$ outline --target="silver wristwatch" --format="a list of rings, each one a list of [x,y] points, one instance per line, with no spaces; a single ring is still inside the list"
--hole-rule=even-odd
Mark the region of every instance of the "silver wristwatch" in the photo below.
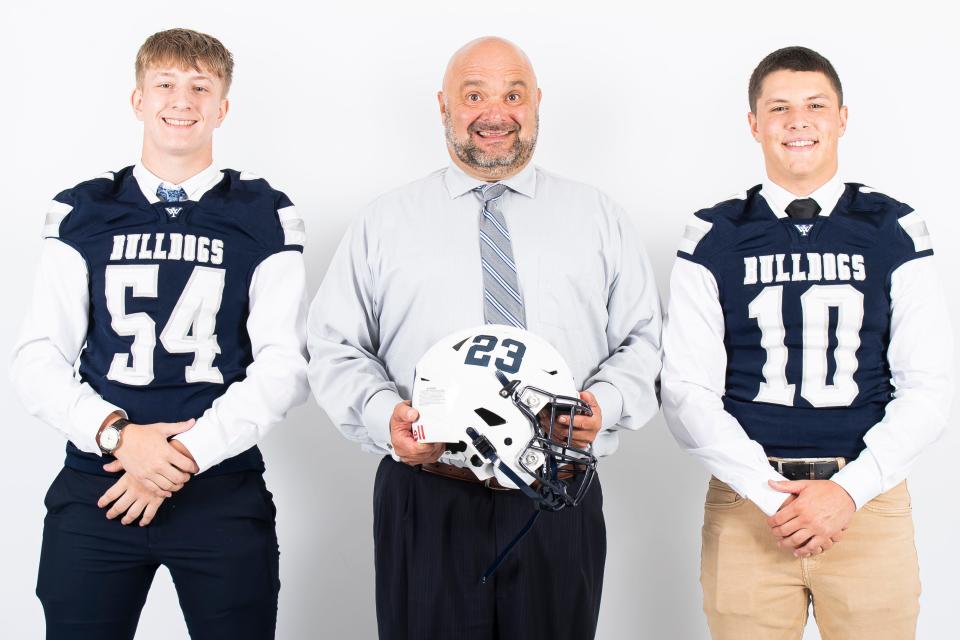
[[[105,454],[112,454],[120,444],[121,440],[121,430],[131,422],[123,418],[120,418],[101,429],[97,436],[97,443],[101,450]]]

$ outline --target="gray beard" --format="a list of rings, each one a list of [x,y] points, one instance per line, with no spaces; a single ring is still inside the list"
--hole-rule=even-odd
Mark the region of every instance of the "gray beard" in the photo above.
[[[539,129],[539,113],[536,118],[536,129],[531,139],[523,140],[518,132],[509,154],[493,156],[486,153],[473,143],[469,135],[465,142],[458,140],[455,135],[451,119],[448,112],[444,117],[445,136],[448,145],[460,161],[470,167],[484,171],[494,177],[511,175],[527,164],[532,156],[537,142],[537,133]]]

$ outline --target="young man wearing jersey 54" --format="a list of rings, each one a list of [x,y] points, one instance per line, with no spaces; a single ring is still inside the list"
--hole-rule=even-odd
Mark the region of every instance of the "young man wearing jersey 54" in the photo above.
[[[66,465],[49,489],[37,589],[51,639],[132,639],[154,573],[160,564],[170,569],[191,638],[274,638],[279,585],[278,552],[272,499],[263,482],[264,461],[256,445],[270,427],[306,398],[304,323],[303,223],[287,197],[260,178],[213,165],[212,135],[227,116],[233,57],[216,38],[189,30],[173,29],[150,36],[138,52],[132,106],[145,131],[140,162],[58,193],[46,215],[37,285],[15,353],[12,375],[26,409],[68,437]]]
[[[822,637],[877,640],[914,638],[920,588],[906,475],[923,449],[939,437],[948,417],[952,390],[952,335],[934,264],[931,240],[922,218],[912,208],[872,188],[839,179],[838,147],[849,117],[839,77],[828,59],[801,46],[771,52],[756,68],[748,85],[750,130],[763,152],[766,174],[763,183],[697,214],[688,221],[671,278],[671,294],[664,337],[663,406],[669,426],[682,447],[703,461],[712,473],[705,504],[701,572],[705,611],[713,638],[800,639],[811,601]]]

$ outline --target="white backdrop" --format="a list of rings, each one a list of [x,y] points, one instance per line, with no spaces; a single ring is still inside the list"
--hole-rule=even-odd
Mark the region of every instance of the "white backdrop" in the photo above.
[[[761,180],[760,150],[747,133],[746,82],[753,67],[768,51],[790,44],[810,45],[832,59],[844,83],[851,120],[841,147],[841,171],[847,180],[862,181],[910,203],[928,219],[949,296],[959,268],[955,201],[959,47],[952,17],[931,3],[701,3],[529,2],[351,2],[334,8],[276,0],[266,3],[20,3],[4,12],[2,98],[2,259],[4,312],[0,316],[0,351],[8,355],[21,320],[20,305],[30,297],[45,203],[61,188],[137,161],[142,132],[129,107],[135,51],[149,33],[181,25],[217,35],[233,52],[237,63],[230,115],[216,137],[215,158],[219,165],[254,171],[288,193],[307,218],[309,285],[314,291],[345,228],[358,208],[382,192],[422,176],[447,162],[435,97],[447,58],[459,45],[479,35],[498,34],[517,41],[532,58],[544,93],[537,163],[560,174],[597,185],[627,207],[646,241],[664,300],[677,240],[687,214]],[[277,498],[282,577],[278,638],[374,638],[371,485],[378,460],[344,441],[312,400],[274,430],[264,444],[268,484]],[[659,417],[637,434],[625,434],[620,452],[602,462],[609,544],[599,639],[706,639],[698,581],[699,537],[706,472],[680,452]],[[34,592],[44,511],[41,499],[63,461],[63,441],[57,433],[25,414],[6,383],[0,391],[5,414],[0,569],[0,636],[22,639],[43,637],[42,611]],[[923,585],[920,639],[955,638],[958,513],[950,480],[960,462],[960,434],[954,428],[922,458],[911,480]],[[145,640],[187,637],[169,575],[160,569],[136,636]],[[956,327],[960,304],[950,297]],[[819,638],[811,624],[805,638]]]

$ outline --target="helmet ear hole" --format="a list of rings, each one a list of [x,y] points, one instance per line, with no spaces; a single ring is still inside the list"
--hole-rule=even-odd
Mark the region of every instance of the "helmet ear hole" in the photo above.
[[[463,441],[459,441],[456,443],[447,443],[446,447],[446,451],[455,454],[461,453],[467,451],[467,443]]]
[[[478,407],[474,411],[487,425],[491,427],[503,425],[507,422],[504,418],[490,410],[483,407]]]

